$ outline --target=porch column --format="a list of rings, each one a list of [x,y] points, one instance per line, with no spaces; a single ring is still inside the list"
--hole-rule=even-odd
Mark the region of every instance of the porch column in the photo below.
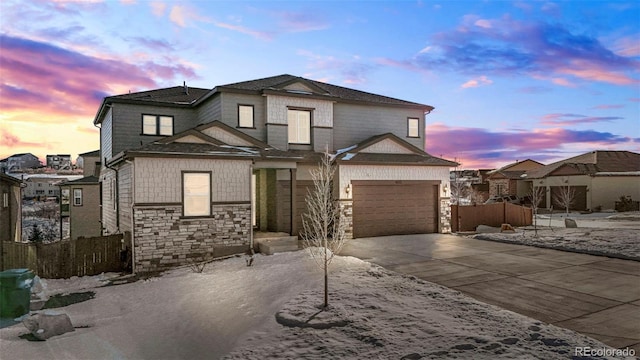
[[[291,227],[290,231],[291,231],[290,235],[297,235],[298,233],[297,219],[298,213],[297,215],[296,198],[296,187],[297,189],[296,180],[296,168],[292,168],[290,171],[290,212],[291,220],[290,218]]]

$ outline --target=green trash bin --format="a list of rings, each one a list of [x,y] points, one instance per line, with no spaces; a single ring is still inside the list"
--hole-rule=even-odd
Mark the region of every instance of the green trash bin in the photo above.
[[[16,318],[28,313],[30,310],[30,304],[32,280],[35,276],[29,269],[11,269],[0,272],[0,318]]]

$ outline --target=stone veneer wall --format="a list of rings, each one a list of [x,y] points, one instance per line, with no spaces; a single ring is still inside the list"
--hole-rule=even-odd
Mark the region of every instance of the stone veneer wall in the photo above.
[[[181,265],[189,264],[192,259],[202,256],[214,257],[247,251],[250,245],[251,217],[251,204],[239,203],[235,204],[213,204],[212,209],[212,217],[182,218],[182,205],[156,205],[134,206],[134,263],[136,272],[144,272],[155,271]]]
[[[348,240],[353,239],[353,200],[348,200],[343,199],[339,201],[339,205],[342,209],[346,219],[347,225],[345,232],[345,239]]]
[[[446,197],[440,197],[440,233],[451,233],[451,213],[450,198]]]

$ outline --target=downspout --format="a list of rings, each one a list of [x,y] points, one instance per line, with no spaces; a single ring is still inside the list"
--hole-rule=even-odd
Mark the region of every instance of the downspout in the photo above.
[[[108,165],[106,157],[105,156],[104,161],[105,167],[114,171],[115,173],[115,183],[114,190],[115,194],[114,198],[116,205],[116,232],[120,232],[120,220],[119,213],[120,215],[119,190],[119,176],[118,169]]]
[[[255,160],[252,160],[249,169],[249,183],[250,205],[249,231],[250,249],[250,253],[253,257],[254,253],[254,248],[253,229],[254,207],[255,206],[254,201],[255,197],[253,193],[253,186],[252,184],[254,165]]]
[[[135,257],[135,248],[134,243],[135,239],[134,232],[134,226],[135,222],[134,217],[135,216],[134,211],[134,206],[136,197],[135,194],[135,170],[134,163],[129,160],[124,161],[131,165],[131,206],[131,231],[130,229],[131,237],[131,264],[132,274],[135,274],[135,264],[136,266]]]

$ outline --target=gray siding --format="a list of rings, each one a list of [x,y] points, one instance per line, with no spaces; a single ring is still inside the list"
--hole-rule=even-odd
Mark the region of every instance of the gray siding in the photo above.
[[[103,168],[105,165],[104,158],[109,159],[113,156],[112,148],[113,128],[112,115],[112,111],[113,110],[109,109],[103,120],[100,130],[101,144],[101,155],[103,159],[101,159]]]
[[[208,98],[204,103],[200,104],[197,110],[198,118],[198,124],[202,124],[209,123],[222,118],[222,114],[221,103],[222,99],[219,94]]]
[[[120,207],[119,211],[120,221],[120,231],[132,231],[132,209],[133,195],[132,191],[133,187],[133,165],[129,163],[119,167],[119,195]]]
[[[333,128],[313,128],[312,131],[313,141],[312,139],[313,149],[316,152],[324,152],[327,147],[330,152],[334,150],[333,145]]]
[[[374,136],[386,133],[391,133],[424,150],[424,127],[425,127],[423,111],[403,108],[390,108],[365,105],[344,104],[338,103],[334,105],[334,131],[333,138],[335,150],[342,149],[358,143]],[[415,117],[419,119],[419,130],[420,138],[411,138],[407,137],[407,117]]]
[[[267,124],[267,136],[266,141],[269,145],[281,150],[288,150],[288,126],[285,125]]]
[[[161,136],[156,136],[142,135],[142,114],[166,115],[174,117],[174,134],[193,128],[198,124],[197,115],[195,109],[185,108],[177,108],[158,106],[123,104],[117,103],[112,106],[113,112],[113,147],[112,151],[113,155],[125,150],[137,148],[145,144],[161,139]]]
[[[265,98],[262,96],[256,95],[229,93],[222,93],[222,115],[220,119],[222,122],[236,129],[238,125],[238,104],[249,105],[253,105],[254,109],[254,123],[255,129],[241,128],[237,129],[261,141],[266,141],[267,134],[266,125]]]
[[[116,191],[113,186],[116,177],[114,170],[103,168],[101,172],[102,194],[102,212],[101,219],[104,232],[103,234],[112,234],[118,232],[116,217],[117,212],[115,208],[116,195]]]

